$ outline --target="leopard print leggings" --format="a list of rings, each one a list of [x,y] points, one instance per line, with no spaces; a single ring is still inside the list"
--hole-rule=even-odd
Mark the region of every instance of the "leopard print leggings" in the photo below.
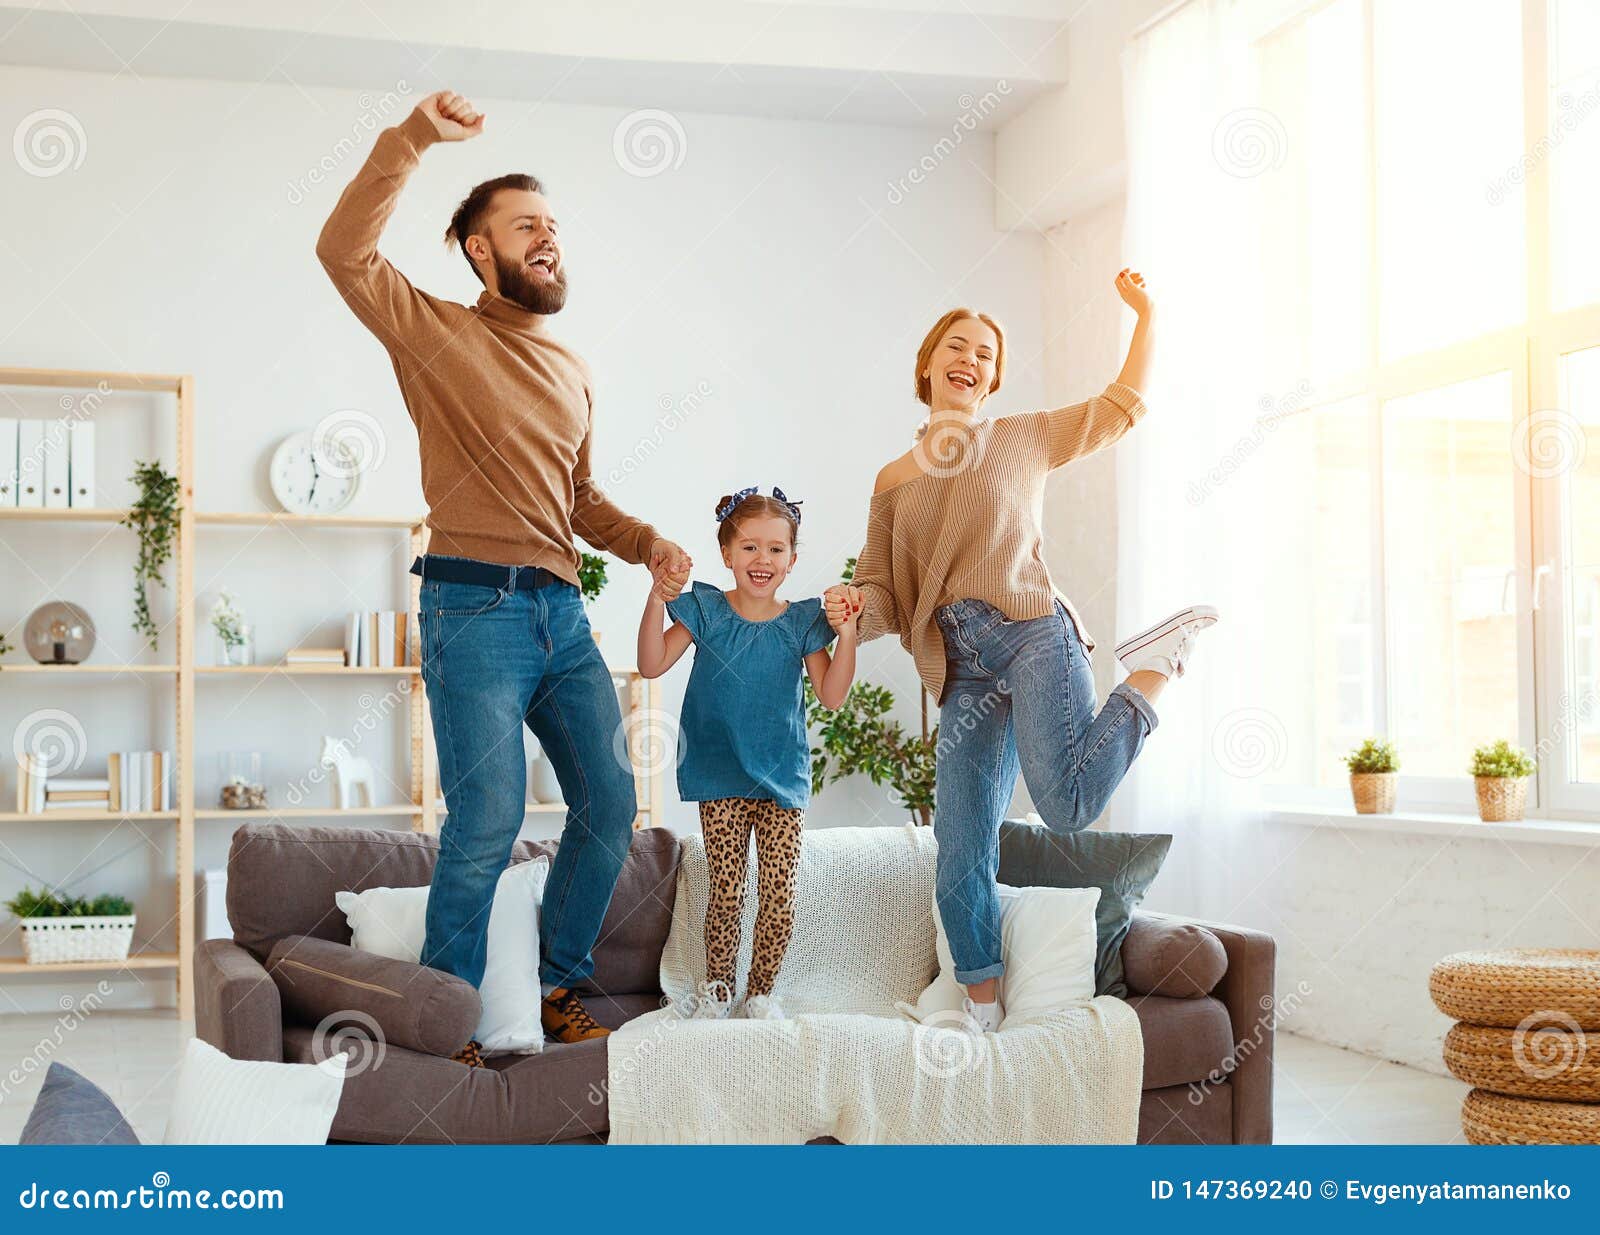
[[[710,892],[705,923],[708,983],[725,982],[730,993],[735,990],[735,966],[739,949],[750,834],[754,830],[758,865],[758,904],[747,996],[771,995],[789,943],[794,923],[793,900],[804,819],[803,810],[782,807],[770,799],[729,798],[700,802],[699,810],[710,875]]]

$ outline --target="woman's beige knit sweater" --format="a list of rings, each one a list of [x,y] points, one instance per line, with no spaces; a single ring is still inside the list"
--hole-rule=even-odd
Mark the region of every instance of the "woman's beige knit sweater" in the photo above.
[[[1101,395],[1075,406],[975,422],[936,417],[914,452],[922,474],[876,494],[871,499],[866,543],[859,556],[853,580],[865,595],[857,636],[862,641],[895,632],[913,656],[925,688],[942,704],[946,664],[943,637],[933,614],[942,606],[960,599],[986,600],[1014,621],[1047,616],[1061,598],[1087,651],[1094,646],[1072,604],[1056,590],[1043,560],[1041,526],[1045,481],[1050,470],[1117,442],[1146,411],[1138,391],[1114,382]]]

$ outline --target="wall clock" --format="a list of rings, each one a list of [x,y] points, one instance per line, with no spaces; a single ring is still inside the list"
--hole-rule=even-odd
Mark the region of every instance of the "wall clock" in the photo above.
[[[273,494],[286,512],[305,515],[329,515],[345,510],[360,489],[361,470],[353,448],[330,434],[319,441],[311,430],[289,435],[275,450],[269,465],[269,476]]]

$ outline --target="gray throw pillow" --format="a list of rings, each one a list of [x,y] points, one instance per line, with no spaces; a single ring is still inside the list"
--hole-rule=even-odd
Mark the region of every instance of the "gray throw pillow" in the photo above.
[[[1001,822],[998,882],[1016,887],[1101,888],[1097,912],[1096,994],[1124,997],[1128,994],[1120,948],[1131,926],[1133,913],[1158,873],[1172,842],[1172,835],[1093,831],[1059,834],[1025,820],[1008,819]]]
[[[57,1062],[51,1062],[41,1090],[22,1132],[19,1145],[139,1145],[139,1140],[115,1104],[101,1089],[74,1070]]]

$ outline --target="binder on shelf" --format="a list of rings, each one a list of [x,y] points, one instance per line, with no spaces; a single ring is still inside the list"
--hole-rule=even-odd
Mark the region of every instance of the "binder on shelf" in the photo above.
[[[405,666],[409,665],[408,640],[408,614],[404,612],[398,612],[393,615],[395,632],[394,645],[394,658],[392,663],[397,666]]]
[[[376,614],[377,622],[377,667],[392,667],[396,666],[395,615],[393,611],[381,611]]]
[[[124,798],[121,775],[123,758],[120,752],[112,752],[107,756],[108,768],[108,808],[113,811],[122,811]]]
[[[16,418],[0,418],[0,507],[15,507],[18,503],[19,471],[19,445],[20,423]]]
[[[70,502],[70,466],[68,426],[64,420],[43,421],[43,473],[44,505],[49,508],[66,508]]]
[[[18,461],[18,505],[22,507],[38,508],[44,506],[43,458],[45,421],[33,419],[19,421]]]
[[[69,505],[75,507],[93,507],[95,503],[95,423],[88,420],[77,420],[69,424]]]
[[[345,663],[347,667],[356,667],[359,663],[359,614],[351,613],[347,615],[344,646],[345,656]]]
[[[137,752],[130,752],[126,757],[127,779],[124,797],[124,809],[129,812],[136,812],[142,809],[142,782],[141,777],[142,761]]]
[[[155,767],[155,753],[148,751],[140,752],[140,778],[141,792],[139,796],[139,809],[143,811],[152,811],[156,793]]]

